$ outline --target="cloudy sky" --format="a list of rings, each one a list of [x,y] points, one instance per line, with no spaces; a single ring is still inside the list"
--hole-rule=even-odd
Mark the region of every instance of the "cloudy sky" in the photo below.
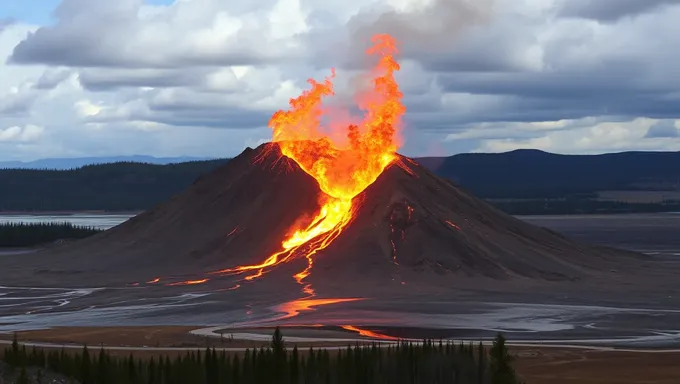
[[[415,156],[449,154],[474,151],[496,152],[522,148],[535,148],[558,153],[597,153],[628,150],[680,150],[680,0],[174,0],[32,0],[0,2],[0,160],[28,160],[47,157],[103,156],[122,154],[232,156],[271,137],[267,122],[272,113],[300,93],[309,77],[321,79],[334,67],[338,69],[338,104],[346,100],[367,61],[362,54],[372,33],[388,32],[400,39],[402,71],[398,75],[407,106],[402,153]]]

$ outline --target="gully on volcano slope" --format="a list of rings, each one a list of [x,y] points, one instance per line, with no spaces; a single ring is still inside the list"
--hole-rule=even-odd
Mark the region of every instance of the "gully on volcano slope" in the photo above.
[[[402,94],[393,74],[401,68],[393,56],[398,53],[396,40],[387,34],[372,37],[373,46],[367,50],[367,54],[378,57],[377,63],[371,71],[371,86],[358,91],[355,96],[359,108],[365,112],[363,120],[357,124],[344,125],[331,122],[324,127],[321,120],[325,112],[322,108],[322,97],[334,95],[332,80],[335,76],[335,71],[322,82],[308,80],[311,87],[300,96],[290,100],[290,110],[276,112],[268,123],[273,131],[272,143],[277,143],[283,155],[296,162],[302,170],[314,178],[318,183],[320,191],[320,210],[307,226],[291,229],[291,233],[281,244],[281,250],[271,255],[259,264],[243,265],[212,272],[212,276],[245,274],[244,281],[251,281],[264,275],[275,267],[303,256],[307,259],[307,267],[293,276],[308,297],[292,302],[285,312],[294,313],[315,306],[357,300],[361,298],[318,299],[309,300],[316,295],[310,284],[303,282],[312,272],[315,254],[324,249],[335,240],[352,220],[358,207],[354,198],[375,181],[388,165],[395,163],[406,169],[396,154],[399,139],[397,132],[405,108],[401,102]],[[166,285],[188,285],[206,283],[210,278],[203,278],[171,283]],[[159,279],[153,279],[151,283],[159,283]],[[230,235],[238,232],[235,228]]]

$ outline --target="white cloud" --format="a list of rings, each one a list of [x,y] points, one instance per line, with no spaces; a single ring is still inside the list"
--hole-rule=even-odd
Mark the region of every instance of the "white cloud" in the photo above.
[[[357,0],[257,0],[243,3],[208,0],[177,1],[169,6],[148,6],[141,0],[123,0],[105,3],[88,0],[62,0],[54,26],[37,26],[13,23],[0,28],[0,127],[3,137],[0,157],[29,159],[41,156],[107,155],[125,152],[158,155],[233,155],[270,137],[266,125],[271,114],[305,89],[307,78],[323,79],[334,65],[338,70],[335,106],[351,103],[359,68],[367,64],[363,52],[371,32],[390,32],[401,38],[402,69],[398,75],[407,108],[404,152],[411,155],[438,155],[461,151],[499,151],[530,147],[565,153],[591,153],[632,149],[679,149],[678,141],[668,124],[649,130],[660,121],[679,123],[680,54],[675,48],[680,30],[680,5],[664,0],[631,0],[592,2],[575,0],[377,0],[368,3]],[[43,127],[39,135],[29,127]]]
[[[38,139],[42,136],[44,132],[44,128],[39,126],[31,125],[26,125],[22,127],[18,126],[12,126],[4,129],[0,129],[0,142],[18,142],[22,143],[34,141]]]
[[[522,148],[526,149],[531,148],[558,153],[587,153],[591,154],[618,151],[641,150],[664,150],[675,151],[680,150],[680,136],[672,137],[646,137],[651,126],[659,123],[659,120],[644,118],[638,118],[631,121],[605,121],[595,122],[591,119],[555,122],[561,126],[558,130],[548,129],[532,133],[534,137],[522,138],[484,138],[476,152],[500,152]],[[512,135],[517,135],[518,129],[512,129],[502,133],[497,131],[495,136]],[[472,128],[468,132],[477,132],[484,131]],[[462,134],[458,138],[470,138]],[[680,125],[677,120],[673,124]]]

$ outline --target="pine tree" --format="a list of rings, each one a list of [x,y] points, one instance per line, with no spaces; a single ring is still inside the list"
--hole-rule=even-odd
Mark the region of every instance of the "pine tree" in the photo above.
[[[153,356],[148,363],[147,372],[147,384],[156,384],[156,371],[155,364]]]
[[[506,344],[506,339],[502,334],[498,334],[494,340],[493,345],[489,352],[490,362],[490,379],[492,384],[515,384],[518,382],[514,370],[511,365],[513,359],[508,350]]]
[[[480,341],[478,348],[478,360],[477,362],[478,366],[478,370],[477,374],[478,378],[478,384],[480,384],[484,383],[485,372],[486,366],[485,351],[482,342]]]
[[[26,369],[25,367],[22,367],[20,374],[16,382],[18,384],[30,384]]]
[[[279,327],[277,326],[274,332],[272,339],[271,347],[274,352],[277,356],[279,356],[285,353],[286,349],[285,348],[285,343],[281,332]]]
[[[299,355],[298,351],[297,346],[294,346],[290,363],[290,382],[293,383],[298,383],[299,379],[299,367],[300,363],[299,359]]]
[[[131,353],[128,358],[127,367],[127,377],[128,383],[133,384],[138,384],[138,380],[137,369],[134,358],[133,357]]]
[[[240,370],[241,364],[239,360],[238,355],[235,354],[233,359],[232,366],[233,368],[231,378],[231,383],[234,384],[238,384],[242,382],[246,382],[241,380],[241,374]]]
[[[91,363],[88,347],[86,346],[83,347],[82,355],[80,371],[81,375],[80,376],[83,384],[92,384]]]

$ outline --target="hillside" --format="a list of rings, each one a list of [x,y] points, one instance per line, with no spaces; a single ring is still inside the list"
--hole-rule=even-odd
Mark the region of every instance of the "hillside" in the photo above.
[[[67,170],[81,167],[89,165],[125,162],[156,164],[162,165],[186,162],[211,160],[211,158],[206,158],[186,156],[174,157],[156,157],[144,155],[129,155],[127,156],[95,157],[61,158],[47,158],[30,161],[0,161],[0,169],[38,169],[61,170]]]
[[[680,152],[628,152],[597,155],[558,155],[535,150],[518,150],[510,152],[495,154],[461,154],[441,159],[438,163],[431,157],[424,164],[441,176],[445,177],[465,186],[477,195],[487,198],[555,198],[579,194],[591,194],[598,191],[629,190],[680,191]]]
[[[499,154],[461,154],[448,157],[416,158],[418,162],[438,175],[452,181],[510,214],[543,214],[610,212],[655,212],[680,210],[680,152],[630,152],[599,155],[559,155],[533,150],[520,150]],[[158,165],[126,162],[87,166],[73,170],[0,170],[0,211],[127,210],[144,210],[180,192],[200,176],[208,173],[228,160],[209,160],[166,165]]]
[[[18,169],[0,170],[0,211],[8,212],[19,211],[68,211],[97,210],[120,211],[146,209],[182,191],[201,175],[210,172],[227,160],[212,160],[163,165],[124,162],[87,166],[72,170],[30,170]]]

